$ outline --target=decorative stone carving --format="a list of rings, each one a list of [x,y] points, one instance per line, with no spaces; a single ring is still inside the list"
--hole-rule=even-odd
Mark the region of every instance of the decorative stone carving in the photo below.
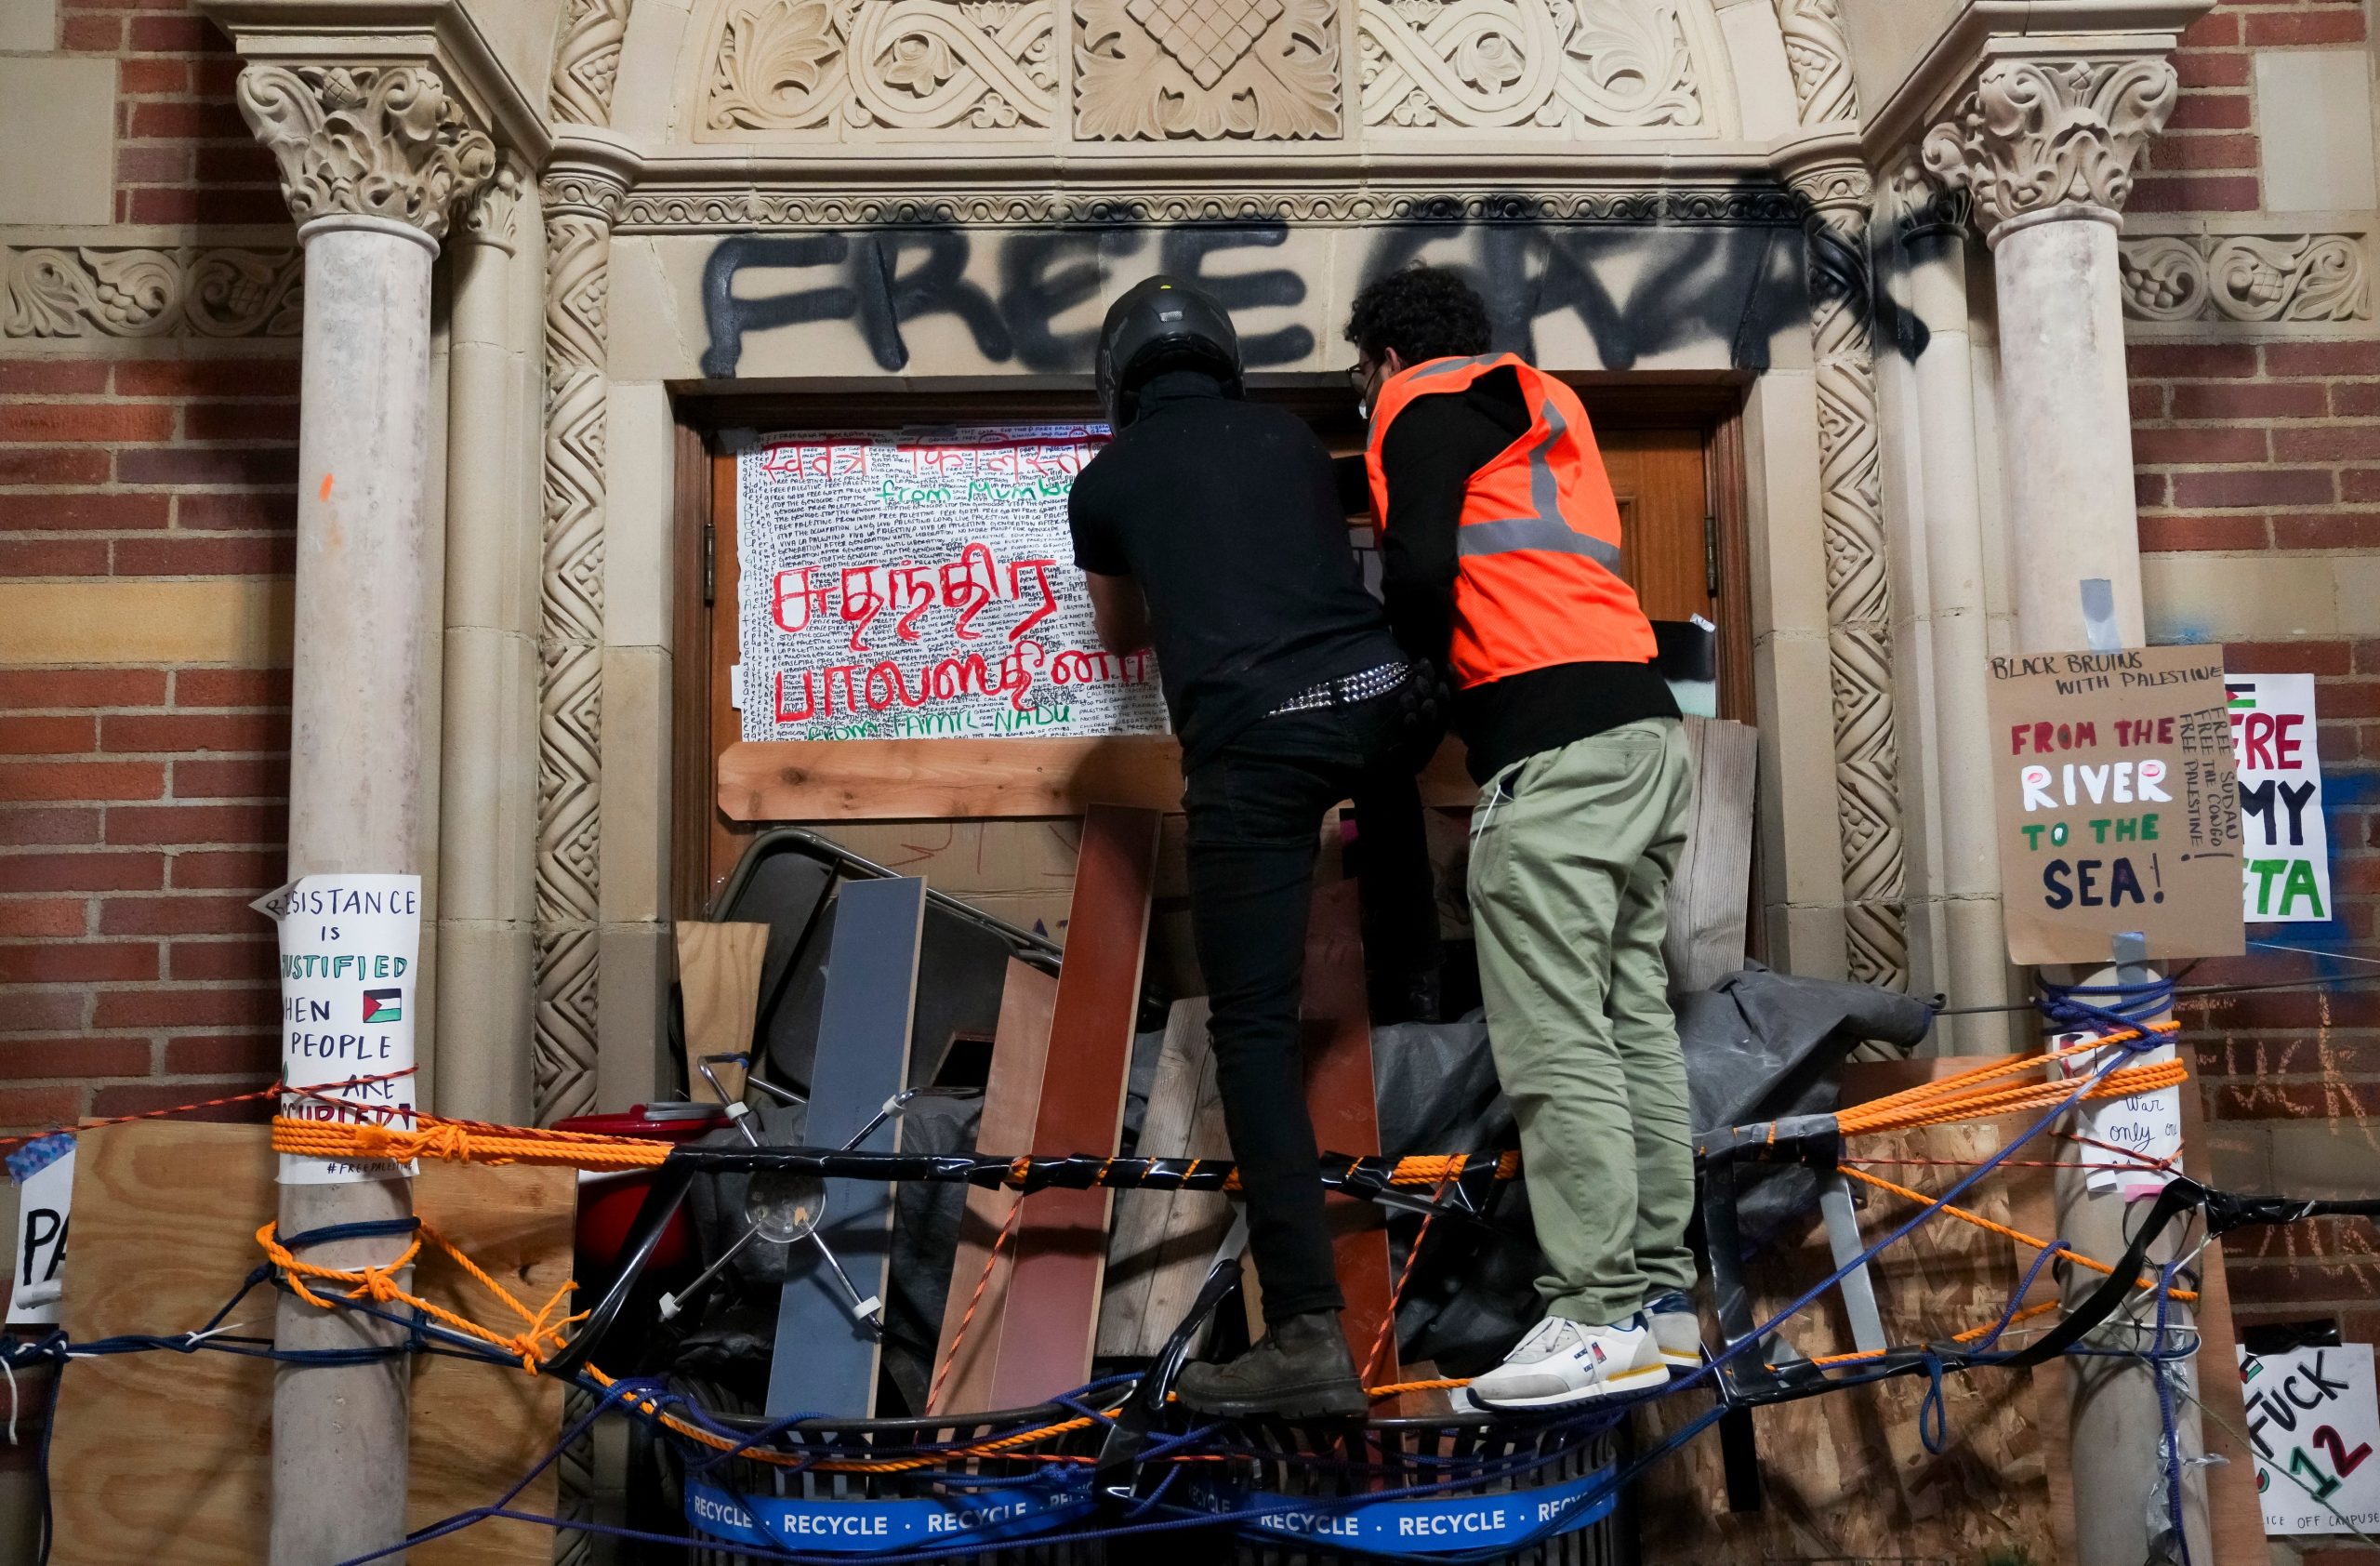
[[[1082,189],[1007,192],[699,192],[641,189],[618,205],[617,232],[744,232],[755,229],[844,228],[929,224],[1002,225],[1180,223],[1214,220],[1316,222],[1556,222],[1569,224],[1799,224],[1806,204],[1775,186],[1474,193],[1345,186],[1224,194],[1207,190],[1137,193]]]
[[[1400,132],[1542,131],[1575,137],[1627,130],[1673,132],[1707,126],[1687,17],[1704,10],[1706,0],[1359,0],[1358,69],[1362,123],[1390,136]]]
[[[2000,60],[1985,67],[1946,121],[1928,131],[1921,146],[1924,165],[1946,183],[1969,189],[1988,233],[2011,219],[2070,205],[2120,212],[2128,198],[2138,152],[2162,129],[2177,100],[2175,69],[2163,58],[2112,60]]]
[[[574,175],[547,185],[546,404],[536,917],[535,1105],[541,1124],[591,1108],[595,1094],[603,598],[604,423],[609,225],[602,206],[618,201],[616,187]]]
[[[1800,122],[1805,126],[1858,119],[1858,112],[1856,86],[1838,0],[1774,0],[1794,87]]]
[[[471,126],[435,73],[416,67],[300,67],[250,65],[240,75],[236,95],[243,116],[278,162],[283,192],[293,215],[300,223],[338,213],[396,219],[418,228],[434,240],[444,238],[451,210],[495,171],[495,150],[488,138]]]
[[[569,0],[561,24],[549,82],[549,115],[555,122],[607,126],[631,0]]]
[[[2125,316],[2141,321],[2330,322],[2371,319],[2373,312],[2366,256],[2360,236],[2341,233],[2274,235],[2221,234],[2130,236],[2120,241],[2119,258]]]
[[[1045,130],[1053,124],[1057,105],[1056,0],[740,0],[724,12],[707,89],[702,125],[706,137],[775,132],[849,141],[904,132]]]
[[[298,248],[261,250],[225,248],[40,247],[0,248],[0,338],[186,338],[297,337],[301,330],[303,255]]]
[[[1864,237],[1872,192],[1864,169],[1838,165],[1796,177],[1793,187],[1811,203],[1805,227],[1818,419],[1822,526],[1828,590],[1829,645],[1849,972],[1855,980],[1902,989],[1909,979],[1904,865],[1890,634],[1892,604],[1882,501],[1869,270]]]
[[[466,209],[464,219],[465,232],[477,241],[501,249],[509,255],[516,253],[518,207],[528,177],[521,161],[509,151],[500,156],[496,173]]]
[[[1075,135],[1091,140],[1336,138],[1342,134],[1337,8],[1330,0],[1075,0]]]

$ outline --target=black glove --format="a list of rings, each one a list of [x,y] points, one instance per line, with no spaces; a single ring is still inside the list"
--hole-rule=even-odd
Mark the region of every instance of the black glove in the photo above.
[[[1415,658],[1406,678],[1396,688],[1400,702],[1403,736],[1399,748],[1409,768],[1417,772],[1426,765],[1441,744],[1450,722],[1451,691],[1443,674],[1431,659]]]

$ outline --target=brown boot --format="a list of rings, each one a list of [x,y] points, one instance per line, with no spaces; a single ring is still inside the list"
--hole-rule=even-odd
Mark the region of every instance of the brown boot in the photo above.
[[[1197,1363],[1184,1368],[1176,1386],[1180,1398],[1190,1408],[1205,1414],[1238,1417],[1264,1414],[1294,1418],[1364,1417],[1369,1407],[1334,1311],[1317,1311],[1291,1317],[1272,1325],[1257,1344],[1227,1364]]]

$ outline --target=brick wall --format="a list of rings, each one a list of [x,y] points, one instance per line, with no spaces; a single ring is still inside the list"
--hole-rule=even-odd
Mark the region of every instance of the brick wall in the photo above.
[[[276,1066],[276,1001],[269,929],[245,904],[281,881],[285,827],[288,674],[274,667],[126,661],[120,640],[152,617],[211,612],[238,601],[207,589],[243,589],[291,571],[298,358],[294,339],[0,339],[0,582],[112,583],[91,624],[73,627],[88,662],[0,668],[0,1129],[20,1130],[245,1091],[269,1081]],[[182,226],[183,243],[207,243],[213,226],[275,226],[294,244],[269,158],[250,137],[231,100],[237,62],[212,26],[180,7],[63,1],[59,20],[61,48],[118,58],[114,215],[124,224]]]
[[[2314,672],[2333,866],[2334,918],[2326,924],[2252,925],[2250,938],[2373,957],[2380,909],[2380,639],[2344,587],[2334,602],[2274,593],[2257,635],[2223,630],[2237,609],[2219,602],[2225,583],[2320,582],[2318,570],[2380,549],[2380,349],[2367,299],[2359,320],[2281,327],[2210,322],[2183,339],[2140,333],[2130,348],[2142,550],[2188,568],[2199,600],[2151,605],[2172,635],[2222,634],[2235,670]],[[2380,985],[2243,996],[2193,1004],[2182,1014],[2195,1044],[2222,1177],[2238,1185],[2334,1194],[2380,1190]],[[2242,215],[2230,227],[2280,234],[2322,225],[2304,215],[2272,213],[2269,227],[2247,221],[2268,202],[2254,84],[2259,49],[2356,46],[2366,40],[2366,8],[2353,0],[2288,0],[2276,4],[2225,3],[2188,32],[2176,61],[2184,90],[2166,136],[2154,144],[2130,210],[2151,214]],[[2226,1243],[2241,1323],[2334,1318],[2354,1340],[2380,1340],[2380,1249],[2369,1223],[2331,1221],[2248,1233]],[[2246,959],[2200,964],[2186,982],[2262,982],[2357,964],[2254,949]],[[2380,1554],[2323,1549],[2307,1560],[2372,1562]]]

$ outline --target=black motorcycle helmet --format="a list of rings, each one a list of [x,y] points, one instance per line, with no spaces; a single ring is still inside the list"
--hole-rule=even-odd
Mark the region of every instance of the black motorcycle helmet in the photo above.
[[[1138,417],[1137,391],[1156,375],[1188,368],[1214,376],[1233,396],[1240,392],[1242,369],[1238,339],[1227,312],[1210,296],[1185,281],[1159,274],[1139,283],[1118,299],[1106,313],[1096,353],[1096,380],[1099,398],[1112,428],[1120,431]]]

